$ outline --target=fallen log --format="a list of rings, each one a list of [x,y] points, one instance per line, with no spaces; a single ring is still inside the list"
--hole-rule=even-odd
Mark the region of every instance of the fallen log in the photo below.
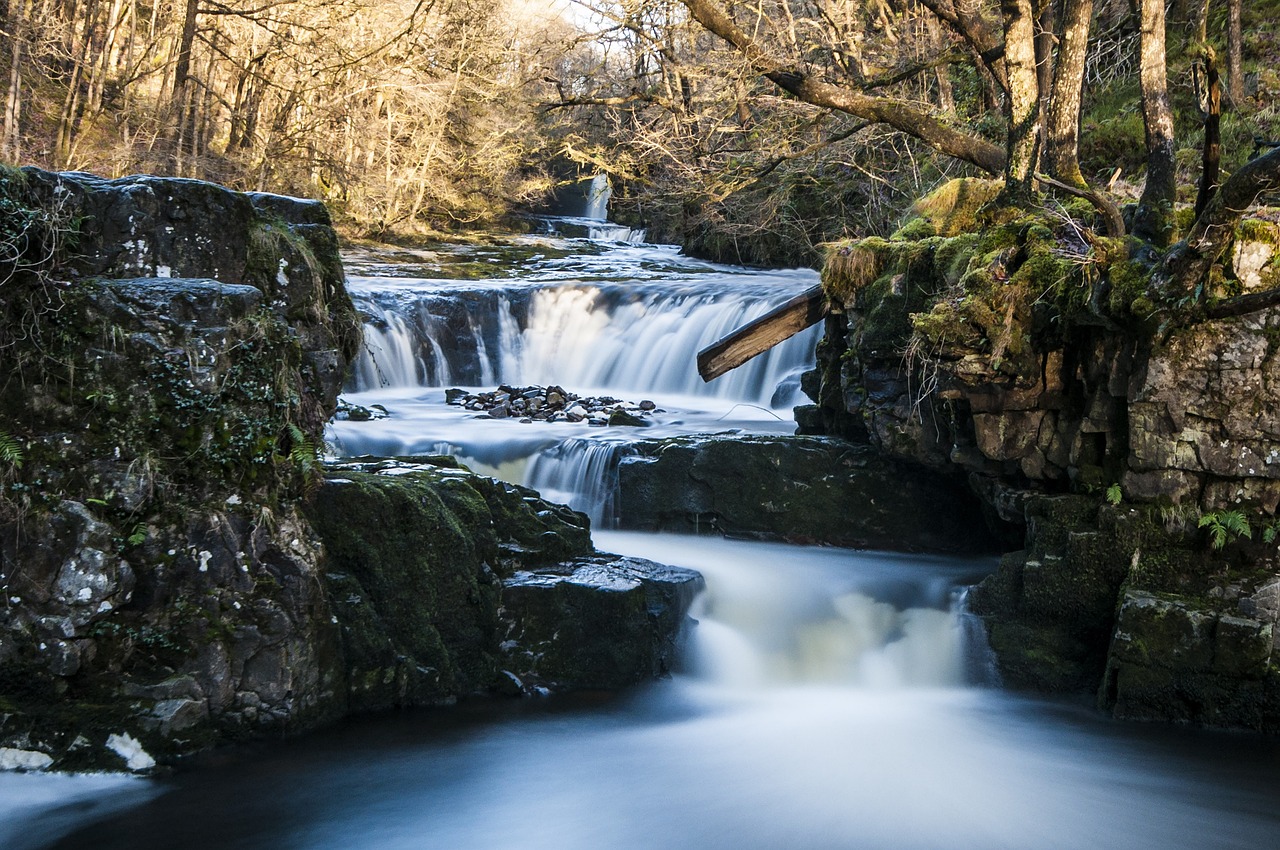
[[[777,308],[745,325],[700,351],[697,357],[698,372],[705,382],[720,376],[820,321],[828,314],[828,307],[822,286],[818,285],[796,296]]]

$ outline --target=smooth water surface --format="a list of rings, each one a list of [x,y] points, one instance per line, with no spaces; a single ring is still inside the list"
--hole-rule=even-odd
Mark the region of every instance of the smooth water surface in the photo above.
[[[299,741],[254,748],[162,783],[167,792],[153,801],[90,826],[53,846],[102,850],[273,848],[532,850],[740,850],[888,848],[1257,848],[1275,846],[1280,814],[1275,805],[1280,769],[1276,744],[1258,738],[1106,723],[1084,708],[1031,701],[971,683],[982,669],[953,589],[991,566],[979,562],[617,532],[598,535],[599,546],[702,569],[710,586],[692,639],[690,672],[626,696],[504,702],[370,719]]]

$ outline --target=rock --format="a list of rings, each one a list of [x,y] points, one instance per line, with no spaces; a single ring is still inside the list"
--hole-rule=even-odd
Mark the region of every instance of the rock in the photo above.
[[[619,517],[622,528],[731,535],[858,547],[947,551],[983,551],[993,545],[974,497],[960,481],[947,479],[886,459],[869,447],[825,437],[712,437],[684,438],[637,444],[635,455],[622,458],[619,467]]]
[[[942,229],[926,215],[890,239],[865,239],[832,248],[823,276],[828,296],[842,308],[827,317],[817,365],[800,383],[815,405],[795,411],[801,430],[868,443],[887,456],[946,473],[963,469],[1010,549],[997,572],[970,594],[970,604],[983,616],[1006,683],[1039,690],[1101,693],[1103,706],[1120,715],[1269,729],[1280,706],[1280,685],[1253,667],[1257,654],[1236,644],[1261,645],[1266,627],[1276,643],[1276,619],[1266,606],[1268,577],[1275,575],[1276,548],[1241,539],[1213,551],[1194,528],[1201,517],[1239,509],[1253,528],[1273,531],[1280,498],[1280,363],[1274,353],[1280,310],[1270,307],[1244,316],[1175,322],[1156,331],[1145,263],[1120,254],[1084,272],[1061,253],[1074,237],[1060,223],[1028,211],[1015,227],[983,221],[990,209],[967,206],[965,223]],[[1213,298],[1275,287],[1276,223],[1244,220],[1238,227]],[[1162,641],[1163,658],[1134,659],[1115,613],[1127,606],[1124,616],[1148,630],[1205,622],[1209,631],[1186,644]],[[1237,659],[1206,668],[1186,661],[1207,647]],[[956,182],[920,204],[947,210]],[[1162,605],[1141,605],[1126,594],[1152,594]]]
[[[686,616],[690,605],[705,583],[695,571],[656,564],[641,559],[601,555],[531,571],[519,571],[503,583],[502,615],[506,628],[503,650],[505,658],[526,688],[579,689],[617,688],[669,674],[674,668],[680,637],[692,623]]]
[[[56,202],[80,223],[76,252],[55,269],[50,291],[58,292],[59,309],[42,316],[41,349],[21,352],[30,385],[0,390],[0,408],[34,448],[9,482],[17,489],[38,488],[42,499],[0,519],[0,579],[10,601],[0,611],[0,692],[4,693],[0,747],[31,740],[61,769],[146,768],[147,759],[169,759],[246,731],[307,729],[337,714],[322,660],[335,636],[317,575],[322,553],[295,507],[312,477],[307,464],[359,341],[359,322],[343,286],[337,243],[321,204],[241,194],[197,181],[136,177],[109,181],[82,174],[57,175],[26,170],[32,196]],[[185,682],[181,693],[168,691],[167,682]],[[253,718],[239,706],[258,701]]]
[[[333,418],[340,421],[373,421],[388,418],[389,414],[385,407],[377,404],[366,407],[354,404],[340,398],[337,402],[337,408]]]
[[[397,706],[435,704],[486,689],[496,680],[501,629],[498,617],[501,582],[517,568],[531,568],[587,553],[591,549],[587,519],[583,515],[543,501],[532,491],[426,461],[345,463],[334,469],[307,511],[329,551],[323,584],[341,631],[341,656],[332,660],[344,682],[346,709],[363,711]]]
[[[142,745],[127,733],[111,735],[107,740],[106,747],[116,753],[130,771],[139,772],[148,771],[156,766],[156,760],[143,749]]]
[[[54,764],[54,759],[46,753],[36,751],[5,747],[0,747],[0,771],[44,771]]]
[[[1104,701],[1119,718],[1187,722],[1217,726],[1280,730],[1280,711],[1269,697],[1280,683],[1280,677],[1269,665],[1273,638],[1271,624],[1236,616],[1223,615],[1186,598],[1162,597],[1140,591],[1127,591],[1122,598],[1106,673]]]
[[[656,405],[653,401],[649,400],[643,400],[639,402],[639,408],[644,411],[652,411],[656,409]]]
[[[492,393],[486,392],[474,394],[455,388],[446,391],[446,403],[478,412],[486,412],[490,418],[503,419],[512,418],[522,422],[537,420],[550,422],[567,421],[573,423],[586,421],[593,426],[612,424],[637,427],[647,426],[650,422],[643,417],[655,410],[651,402],[648,410],[611,397],[582,397],[565,391],[559,387],[544,389],[538,387],[526,388],[504,386]],[[616,422],[609,422],[612,416]]]
[[[649,420],[631,413],[621,408],[616,408],[608,416],[607,423],[609,426],[622,427],[647,427],[651,424]]]

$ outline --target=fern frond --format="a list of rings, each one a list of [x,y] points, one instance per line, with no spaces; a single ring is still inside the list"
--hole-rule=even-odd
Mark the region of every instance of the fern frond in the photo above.
[[[1241,510],[1232,510],[1223,513],[1223,523],[1229,531],[1233,534],[1247,538],[1251,538],[1252,532],[1251,526],[1247,517]]]
[[[21,444],[6,432],[0,431],[0,461],[14,468],[21,468],[25,457]]]
[[[295,424],[290,424],[285,427],[290,441],[289,460],[294,463],[305,473],[310,473],[319,468],[319,452],[317,447]]]

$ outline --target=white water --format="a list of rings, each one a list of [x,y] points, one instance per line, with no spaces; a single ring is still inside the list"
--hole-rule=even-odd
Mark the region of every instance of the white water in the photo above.
[[[612,195],[612,187],[607,175],[602,172],[593,177],[587,195],[587,203],[584,218],[603,222],[607,219],[608,205]]]
[[[364,345],[347,399],[361,405],[381,404],[392,413],[388,420],[334,423],[328,436],[335,453],[343,455],[449,453],[486,472],[545,491],[588,513],[597,525],[609,523],[610,481],[618,454],[630,441],[704,432],[793,433],[792,406],[805,400],[799,390],[799,374],[811,365],[819,328],[810,329],[713,382],[704,383],[696,373],[696,352],[817,282],[814,271],[755,271],[681,257],[673,247],[625,242],[637,234],[601,221],[591,221],[592,232],[624,241],[530,237],[521,244],[535,255],[524,264],[493,257],[491,278],[460,280],[429,276],[430,263],[387,263],[370,256],[349,257],[349,287],[359,308],[367,317]],[[592,428],[586,424],[497,421],[444,404],[444,388],[492,389],[498,384],[560,386],[583,395],[609,395],[630,401],[653,400],[660,408],[650,428]]]
[[[1084,710],[1026,700],[972,684],[971,672],[982,668],[955,602],[955,588],[990,564],[817,548],[611,532],[595,535],[599,547],[700,569],[709,585],[693,639],[694,670],[620,700],[551,700],[385,716],[177,777],[157,801],[87,827],[58,846],[64,850],[129,850],[257,848],[372,850],[779,850],[992,850],[1204,849],[1272,847],[1280,824],[1274,790],[1280,777],[1280,748],[1266,740],[1106,723]]]

